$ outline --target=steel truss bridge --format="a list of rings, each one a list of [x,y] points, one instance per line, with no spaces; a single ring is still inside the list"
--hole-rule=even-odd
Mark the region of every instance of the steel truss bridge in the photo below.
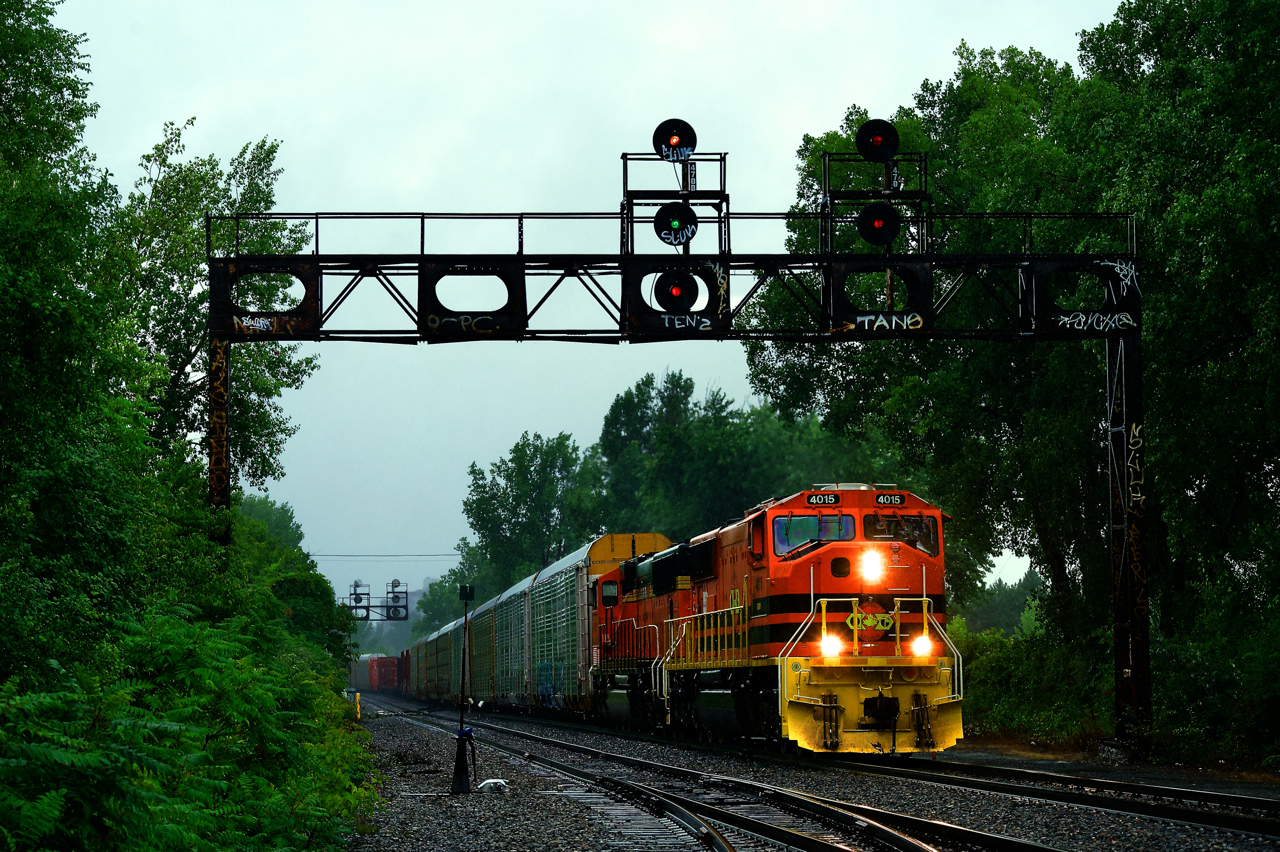
[[[208,447],[210,500],[214,507],[231,507],[228,391],[235,343],[339,340],[400,344],[551,340],[611,344],[703,340],[750,340],[832,344],[894,341],[903,347],[930,341],[1016,342],[1105,340],[1117,727],[1119,739],[1134,742],[1151,718],[1141,340],[1142,315],[1134,223],[1129,214],[937,214],[932,211],[925,154],[899,154],[886,161],[853,154],[823,154],[822,197],[816,212],[760,213],[730,212],[725,153],[689,154],[676,161],[655,142],[655,153],[623,154],[623,196],[618,211],[563,213],[273,213],[207,218],[210,354]],[[418,251],[405,253],[324,253],[322,226],[353,219],[404,230],[406,221],[418,224]],[[594,222],[617,227],[617,250],[600,253],[526,253],[526,224]],[[763,221],[813,229],[819,249],[815,254],[735,253],[733,227]],[[510,227],[509,253],[429,253],[427,236],[444,223]],[[301,300],[289,310],[253,311],[240,306],[237,287],[247,276],[288,275],[301,285]],[[346,327],[334,317],[358,287],[381,289],[398,309],[396,323],[374,328]],[[440,296],[441,282],[460,279],[498,279],[506,302],[493,310],[457,309]],[[254,255],[245,247],[254,228],[309,223],[310,253]],[[675,202],[696,218],[694,227],[716,232],[693,254],[691,235],[655,242],[646,232]],[[556,301],[580,285],[599,308],[597,322],[564,326],[552,316]],[[952,228],[984,228],[1001,252],[956,254],[937,250]],[[1096,228],[1111,235],[1091,242],[1108,249],[1097,253],[1057,252],[1043,234],[1065,229]],[[889,205],[895,235],[881,249],[853,237],[874,204]],[[880,189],[841,189],[839,173],[850,164],[884,163],[884,183]],[[632,171],[674,164],[678,185],[671,190],[631,188]],[[770,325],[751,309],[765,293],[792,306],[790,325]],[[884,303],[874,307],[850,288],[874,275],[886,283]],[[1097,296],[1087,311],[1061,305],[1083,280]],[[660,280],[684,282],[684,301],[658,291]],[[697,188],[698,166],[715,187]],[[964,302],[981,310],[957,310]]]

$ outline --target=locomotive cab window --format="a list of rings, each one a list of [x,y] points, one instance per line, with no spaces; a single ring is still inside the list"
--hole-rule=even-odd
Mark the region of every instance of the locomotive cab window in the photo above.
[[[601,583],[600,591],[601,605],[605,607],[612,607],[617,605],[619,597],[618,590],[618,583],[615,581],[605,581]]]
[[[939,543],[936,518],[921,514],[913,516],[894,513],[870,513],[864,516],[863,532],[866,539],[870,541],[899,542],[904,543],[931,556],[937,556],[939,549]]]
[[[773,530],[774,551],[777,556],[785,555],[802,546],[811,542],[844,541],[854,540],[856,535],[856,520],[850,515],[791,515],[774,517]]]

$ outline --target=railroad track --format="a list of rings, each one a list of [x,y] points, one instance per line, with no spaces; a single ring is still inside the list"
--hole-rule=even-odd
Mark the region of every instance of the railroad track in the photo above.
[[[1054,773],[940,761],[931,763],[928,769],[889,766],[842,758],[839,763],[858,772],[1025,797],[1168,820],[1190,825],[1218,828],[1280,839],[1280,800],[1121,781],[1077,777]],[[1187,805],[1200,805],[1215,809],[1211,810]]]
[[[1195,827],[1221,829],[1271,839],[1280,838],[1280,800],[1121,781],[1077,777],[1054,773],[931,760],[927,769],[895,765],[854,757],[826,755],[800,757],[750,752],[753,759],[807,767],[836,765],[853,772],[991,793],[1157,819]],[[608,735],[670,745],[674,743],[715,753],[743,756],[742,746],[719,746],[673,740],[539,718],[538,724],[604,733]],[[415,701],[396,697],[407,709],[420,710],[424,706]]]
[[[997,850],[1001,852],[1053,852],[1053,847],[902,814],[818,797],[741,778],[716,775],[613,753],[502,726],[471,721],[471,727],[589,758],[570,762],[507,745],[490,738],[482,739],[487,745],[544,766],[611,793],[652,814],[665,817],[699,843],[708,848],[746,850],[789,848],[825,852],[829,850],[894,850],[898,852],[933,852],[938,849]],[[400,699],[385,700],[380,696],[371,702],[415,713],[420,709]],[[456,727],[447,722],[425,721],[406,716],[406,721],[452,733]],[[609,765],[625,767],[621,774]]]

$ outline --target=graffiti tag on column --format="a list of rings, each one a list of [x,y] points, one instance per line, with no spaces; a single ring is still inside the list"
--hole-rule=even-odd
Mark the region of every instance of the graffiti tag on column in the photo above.
[[[1062,315],[1057,318],[1060,328],[1064,327],[1078,330],[1115,331],[1130,328],[1136,328],[1137,324],[1129,313],[1106,314],[1097,312],[1086,313],[1077,311],[1072,313]]]
[[[456,332],[482,334],[490,334],[496,330],[496,321],[491,315],[478,316],[462,315],[455,317],[442,317],[432,314],[427,316],[426,321],[427,328],[431,332]],[[453,328],[449,326],[456,324]]]
[[[1142,449],[1144,442],[1142,435],[1142,425],[1135,423],[1130,428],[1126,466],[1128,473],[1128,491],[1129,511],[1139,516],[1145,515],[1145,469]]]
[[[211,383],[210,396],[211,406],[208,438],[210,447],[209,474],[209,486],[214,491],[224,490],[228,485],[227,432],[227,407],[228,397],[226,384],[227,368],[227,359],[229,344],[224,341],[217,341],[212,347],[210,369],[209,373]]]
[[[1149,602],[1147,590],[1147,579],[1144,563],[1143,543],[1137,525],[1131,523],[1128,528],[1126,546],[1133,593],[1134,612],[1143,615],[1148,614]]]
[[[313,321],[311,317],[292,315],[277,315],[275,316],[250,316],[246,317],[236,316],[232,318],[234,333],[247,335],[262,334],[300,334],[309,330]]]
[[[1127,291],[1130,286],[1141,295],[1137,280],[1137,272],[1136,265],[1131,261],[1099,261],[1100,265],[1111,267],[1115,270],[1120,281],[1121,287],[1121,297],[1127,295]]]
[[[711,322],[709,318],[701,317],[694,315],[677,315],[663,314],[662,317],[665,328],[684,329],[686,328],[701,331],[708,330],[711,326]]]
[[[265,317],[251,317],[243,318],[234,316],[233,320],[236,333],[271,332],[275,330],[273,319]]]
[[[847,322],[835,330],[840,331],[855,330],[859,329],[871,331],[903,329],[912,330],[917,330],[923,327],[923,317],[918,313],[913,312],[904,314],[870,314],[857,316],[853,322]]]
[[[723,316],[728,312],[728,295],[729,277],[727,272],[718,264],[712,264],[711,268],[716,278],[717,294],[719,300],[718,315]]]

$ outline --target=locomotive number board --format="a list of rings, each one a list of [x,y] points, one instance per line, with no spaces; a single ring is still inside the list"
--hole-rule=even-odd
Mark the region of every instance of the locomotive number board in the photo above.
[[[876,499],[877,505],[883,505],[898,506],[905,505],[905,494],[877,494]]]
[[[839,493],[826,492],[806,495],[806,505],[815,506],[831,506],[840,505],[841,501]]]

